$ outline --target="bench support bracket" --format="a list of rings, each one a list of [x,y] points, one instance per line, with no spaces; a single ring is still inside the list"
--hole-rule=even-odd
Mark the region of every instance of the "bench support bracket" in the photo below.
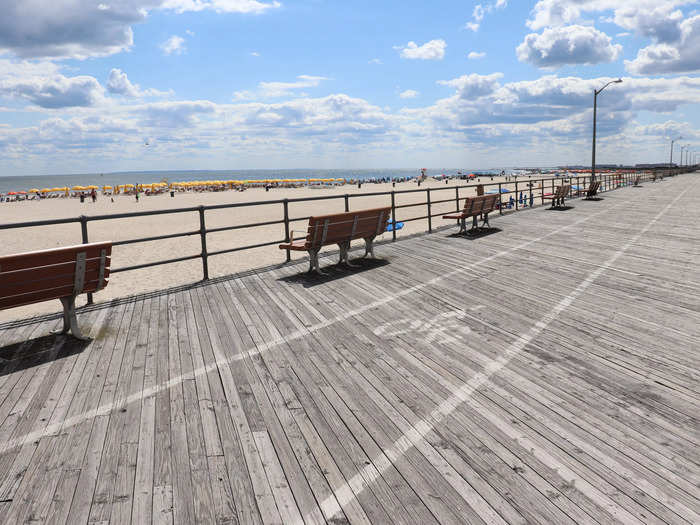
[[[338,243],[339,251],[339,264],[344,264],[351,268],[357,268],[360,266],[349,263],[349,259],[350,241],[346,241],[348,242]]]
[[[87,341],[90,338],[83,336],[78,325],[75,310],[75,296],[69,296],[60,298],[63,308],[63,317],[64,325],[62,330],[55,332],[56,333],[65,334],[72,331],[73,336],[81,340]]]
[[[374,259],[375,257],[373,249],[374,247],[374,237],[368,237],[370,238],[365,238],[365,249],[366,249],[365,253],[363,257],[366,257],[369,253],[370,257],[370,258]]]

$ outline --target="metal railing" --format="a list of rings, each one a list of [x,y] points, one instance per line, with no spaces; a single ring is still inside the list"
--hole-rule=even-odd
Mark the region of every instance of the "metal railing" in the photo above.
[[[197,213],[199,218],[199,228],[191,231],[113,241],[113,246],[118,246],[200,235],[201,244],[200,253],[110,269],[112,274],[197,259],[201,259],[203,280],[209,280],[209,257],[281,244],[290,241],[290,225],[295,222],[307,221],[311,216],[290,217],[289,205],[293,203],[320,201],[343,200],[344,211],[350,211],[350,199],[384,196],[390,200],[392,224],[427,220],[429,234],[433,231],[433,218],[461,210],[460,202],[471,195],[460,196],[460,190],[474,189],[480,186],[497,189],[499,194],[499,213],[502,214],[534,206],[536,200],[540,199],[543,206],[548,191],[554,193],[555,185],[566,183],[576,184],[578,190],[572,190],[571,198],[580,195],[590,183],[590,176],[572,177],[532,178],[519,177],[505,182],[481,183],[431,188],[334,195],[236,203],[103,215],[85,216],[5,224],[0,224],[0,230],[40,227],[52,225],[80,223],[82,244],[90,243],[88,224],[92,222],[139,217],[187,213]],[[274,225],[284,226],[284,238],[266,242],[211,251],[207,247],[207,234]],[[206,211],[271,205],[278,205],[282,207],[281,219],[212,228],[206,227]],[[601,193],[632,184],[638,174],[600,174],[597,178],[601,183]],[[397,205],[397,197],[416,193],[426,193],[425,201]],[[406,210],[426,206],[426,214],[413,217],[409,216],[402,217]],[[434,206],[452,202],[454,207],[434,213]],[[434,199],[434,194],[441,196],[448,192],[454,192],[454,197]],[[504,186],[514,186],[514,190],[503,193]],[[647,173],[641,175],[641,180],[648,180],[652,177]],[[392,228],[392,242],[397,238],[396,228]],[[291,261],[291,252],[286,250],[286,262]],[[92,303],[92,294],[88,294],[88,304]]]

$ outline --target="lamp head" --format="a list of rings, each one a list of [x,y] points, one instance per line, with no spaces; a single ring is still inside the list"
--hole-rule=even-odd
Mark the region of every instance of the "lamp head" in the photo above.
[[[622,83],[623,81],[620,77],[618,80],[614,81],[614,83]]]

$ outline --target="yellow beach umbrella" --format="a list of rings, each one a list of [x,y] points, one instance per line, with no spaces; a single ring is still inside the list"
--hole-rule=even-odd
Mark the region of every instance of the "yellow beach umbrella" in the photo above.
[[[103,185],[103,191],[105,190],[109,190],[113,189],[113,187],[109,185],[105,185],[104,187]]]
[[[78,190],[76,191],[85,190],[85,187],[80,185],[77,185],[73,187],[72,190]]]
[[[86,189],[99,189],[98,186],[92,185],[88,185],[90,186],[86,186]]]
[[[41,193],[47,193],[52,191],[54,191],[48,188],[45,188],[41,190]]]
[[[29,193],[38,193],[41,191],[38,189],[34,188],[29,190]]]

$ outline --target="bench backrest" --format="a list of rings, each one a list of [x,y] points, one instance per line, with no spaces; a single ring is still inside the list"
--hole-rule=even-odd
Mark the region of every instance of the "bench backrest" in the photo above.
[[[307,246],[315,248],[357,239],[373,238],[386,231],[391,212],[391,207],[386,207],[314,217],[310,217],[306,241]]]
[[[601,184],[601,182],[596,180],[591,182],[588,190],[587,193],[592,195],[596,194]]]
[[[102,242],[5,256],[0,256],[0,309],[3,309],[100,290],[107,285],[109,274],[112,242]]]
[[[570,184],[565,184],[561,185],[556,188],[555,197],[557,198],[561,198],[566,197],[569,193],[571,186]]]
[[[498,194],[488,194],[490,195],[485,195],[473,197],[469,197],[465,199],[464,207],[462,213],[467,216],[472,216],[485,213],[488,213],[496,209],[499,196]]]

